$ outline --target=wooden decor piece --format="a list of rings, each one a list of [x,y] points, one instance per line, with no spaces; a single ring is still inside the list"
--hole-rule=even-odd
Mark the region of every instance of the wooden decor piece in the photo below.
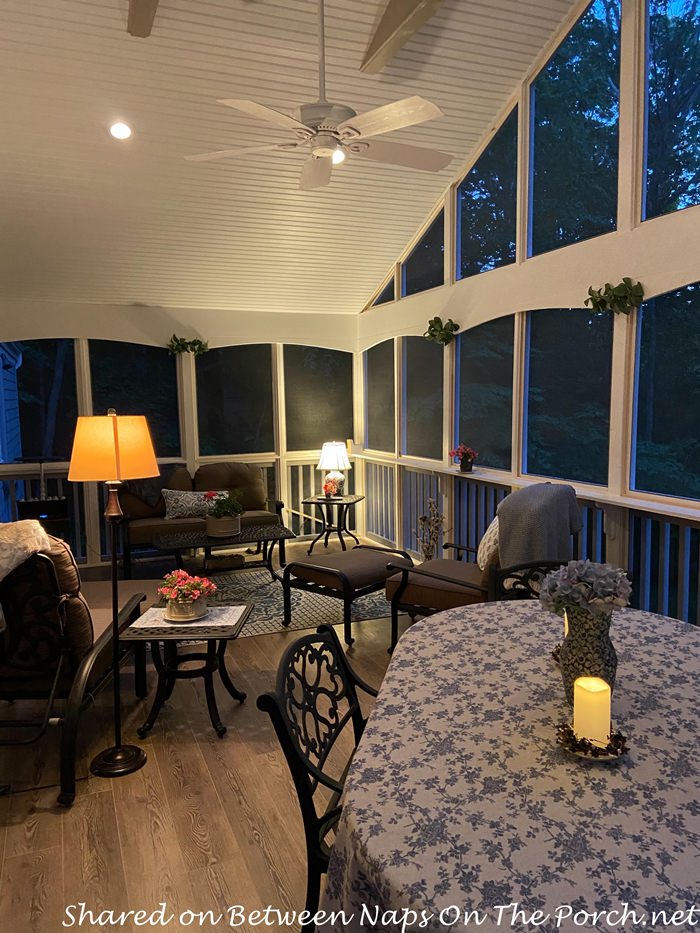
[[[441,4],[443,0],[390,0],[379,23],[360,67],[360,71],[370,74],[379,73],[383,68],[424,23],[429,20]]]

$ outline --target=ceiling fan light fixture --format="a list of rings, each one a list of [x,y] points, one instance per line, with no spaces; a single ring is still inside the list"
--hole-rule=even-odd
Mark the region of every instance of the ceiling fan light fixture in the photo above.
[[[342,146],[340,146],[332,153],[332,161],[333,165],[338,165],[342,163],[346,158],[346,154]]]
[[[114,122],[109,128],[110,133],[115,139],[122,140],[128,139],[132,134],[132,128],[123,122]]]

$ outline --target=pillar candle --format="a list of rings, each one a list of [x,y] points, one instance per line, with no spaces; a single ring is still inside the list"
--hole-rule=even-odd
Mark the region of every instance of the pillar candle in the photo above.
[[[568,623],[568,618],[566,610],[565,609],[564,616],[564,637],[566,638],[568,635],[569,626]]]
[[[600,746],[606,746],[609,741],[611,716],[611,692],[610,687],[602,678],[592,677],[580,677],[574,681],[574,717],[573,730],[578,738],[586,738]]]

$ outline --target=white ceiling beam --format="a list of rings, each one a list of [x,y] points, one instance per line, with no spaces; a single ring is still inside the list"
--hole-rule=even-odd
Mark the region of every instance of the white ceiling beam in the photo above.
[[[389,0],[388,4],[371,40],[360,69],[363,73],[374,74],[379,73],[398,51],[432,16],[441,4],[443,0]]]
[[[129,0],[129,7],[127,29],[129,34],[136,37],[146,38],[150,36],[159,1],[160,0]]]

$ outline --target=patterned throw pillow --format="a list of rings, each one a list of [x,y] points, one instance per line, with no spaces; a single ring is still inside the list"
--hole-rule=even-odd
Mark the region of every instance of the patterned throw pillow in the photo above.
[[[477,554],[477,564],[482,571],[488,566],[496,561],[498,552],[498,517],[495,517],[484,534],[479,544]]]
[[[186,491],[163,489],[162,493],[166,507],[165,519],[200,518],[205,518],[211,506],[209,502],[205,497],[208,493],[204,492]]]

